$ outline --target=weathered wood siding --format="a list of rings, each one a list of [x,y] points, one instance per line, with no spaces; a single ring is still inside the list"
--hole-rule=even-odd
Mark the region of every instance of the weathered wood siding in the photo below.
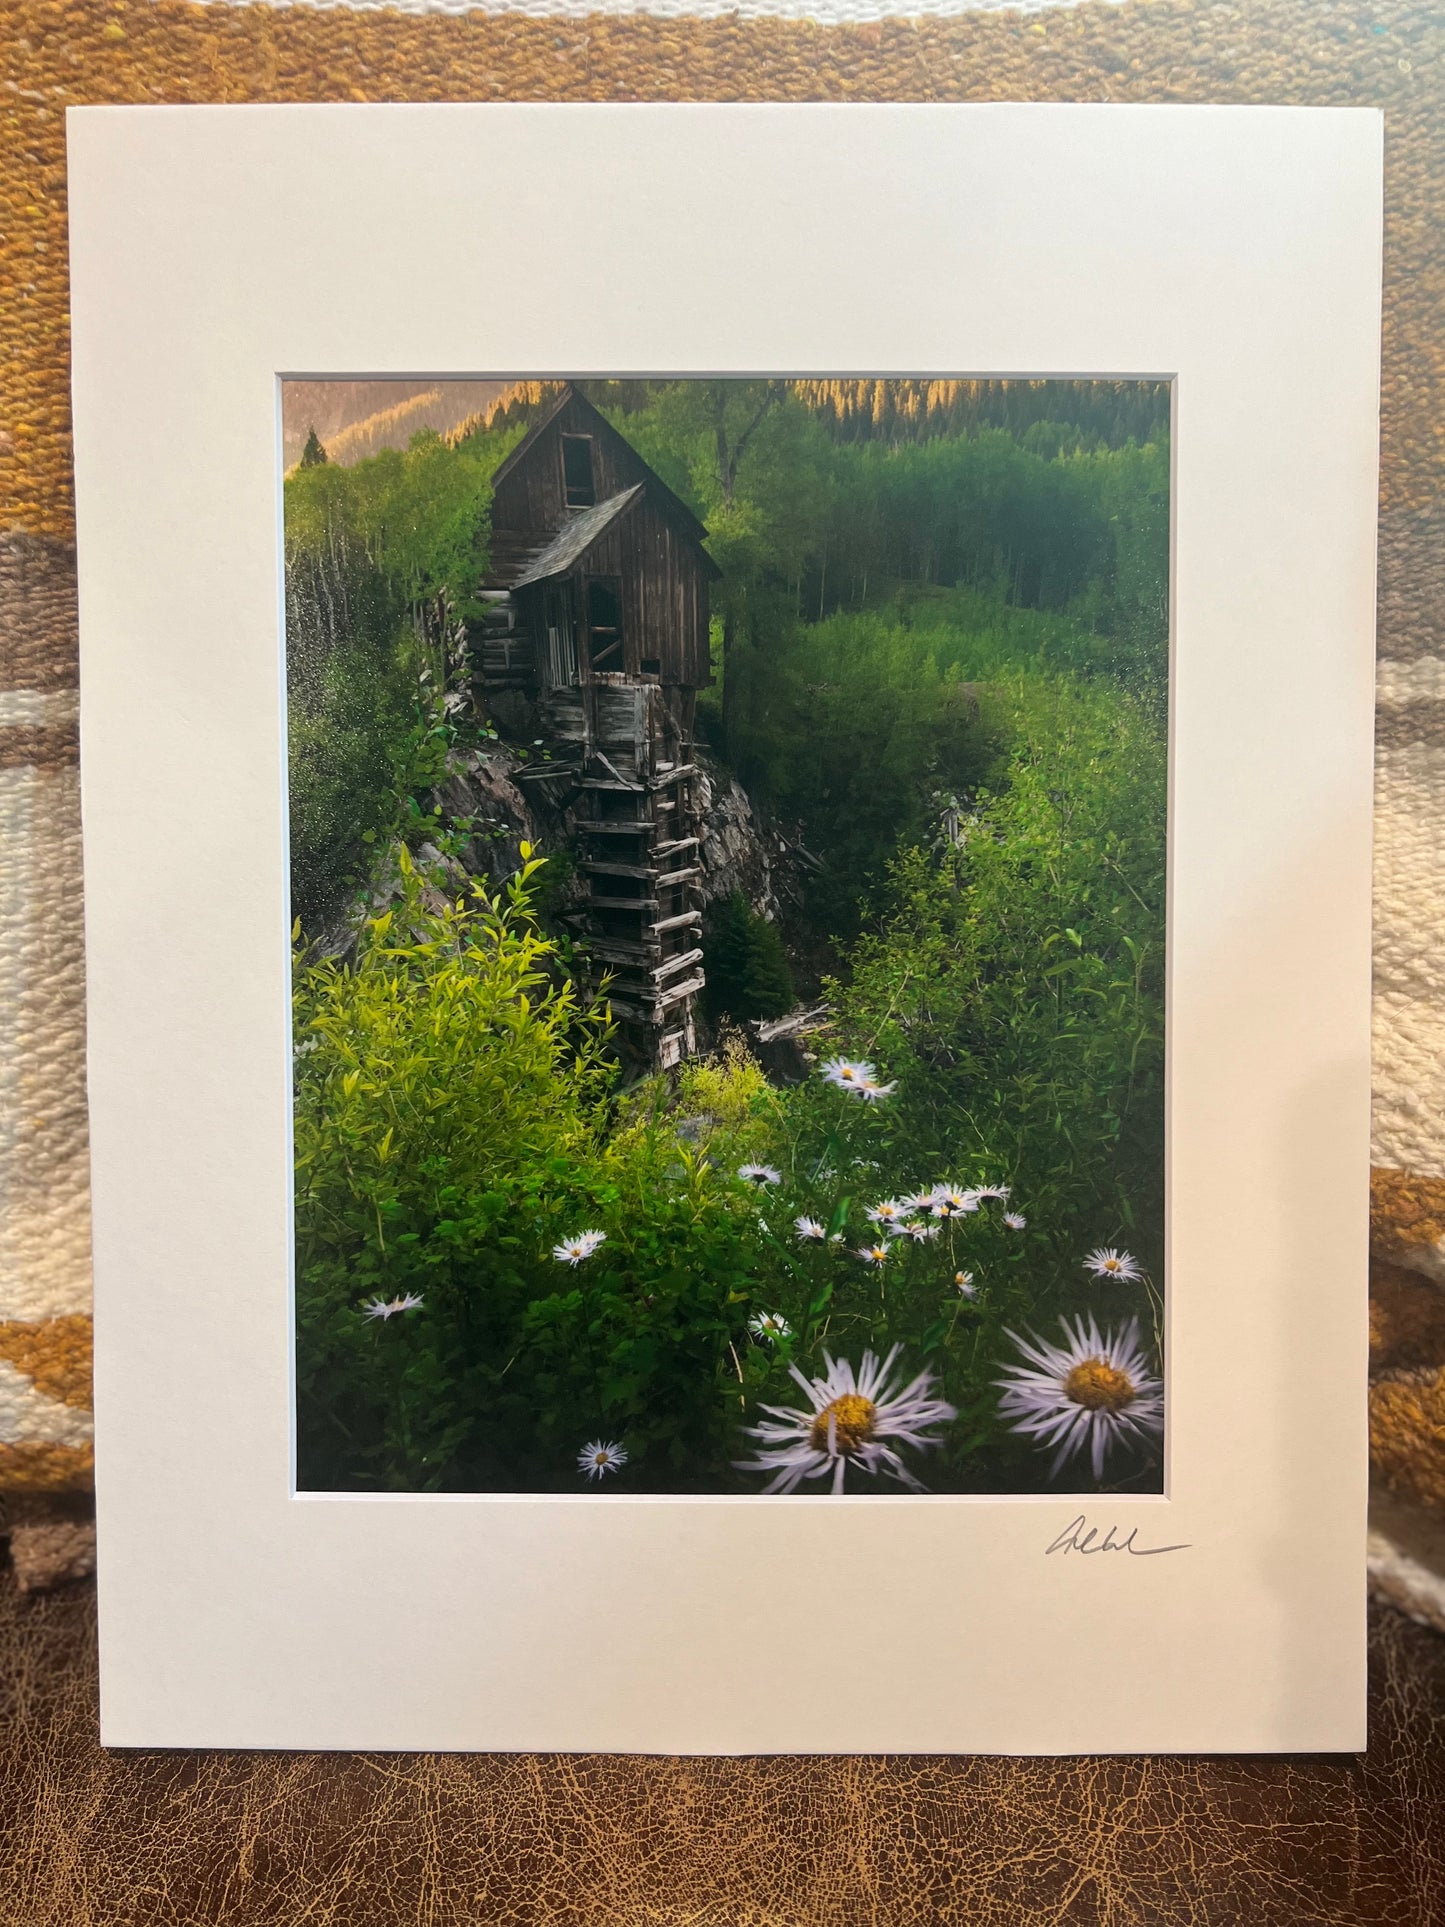
[[[600,502],[642,482],[645,495],[588,551],[577,579],[576,609],[580,630],[586,626],[586,575],[619,578],[622,592],[625,673],[638,677],[643,661],[656,661],[663,684],[699,687],[711,681],[708,625],[710,565],[700,546],[658,491],[650,470],[622,438],[574,396],[496,481],[492,511],[494,569],[502,569],[538,549],[561,528],[569,512],[564,503],[561,437],[579,433],[592,439],[595,501]]]
[[[679,533],[644,493],[635,506],[597,541],[583,559],[583,575],[616,578],[621,584],[625,673],[639,677],[644,661],[658,662],[661,682],[696,687],[710,682],[708,582],[695,545]],[[586,608],[585,589],[580,603]]]
[[[579,433],[593,438],[595,499],[602,500],[648,478],[651,472],[620,435],[603,424],[580,397],[573,396],[495,483],[492,516],[494,530],[556,532],[564,518],[561,436]]]

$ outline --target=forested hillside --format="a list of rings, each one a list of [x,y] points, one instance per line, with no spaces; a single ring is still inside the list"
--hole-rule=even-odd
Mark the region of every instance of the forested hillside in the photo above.
[[[758,1473],[740,1469],[760,1421],[829,1357],[898,1347],[952,1416],[929,1442],[925,1481],[934,1490],[1031,1490],[1052,1475],[995,1390],[1019,1331],[1083,1311],[1157,1335],[1161,1233],[1169,463],[1167,390],[1144,383],[670,381],[584,384],[590,398],[702,521],[720,571],[700,729],[716,760],[809,857],[802,908],[780,931],[737,900],[708,929],[717,1048],[677,1074],[620,1090],[603,1010],[582,985],[570,939],[547,919],[545,889],[564,852],[537,850],[495,902],[436,890],[420,852],[448,846],[435,796],[452,755],[506,735],[464,698],[467,629],[487,551],[489,476],[550,398],[548,384],[516,384],[457,432],[341,467],[318,445],[285,484],[294,901],[298,922],[298,1300],[303,1484],[567,1490],[583,1434],[622,1443],[632,1490],[758,1490]],[[825,996],[833,1015],[802,1081],[771,1081],[728,1021],[778,1014],[796,988]],[[364,922],[356,956],[321,962],[311,942],[401,861],[396,903]],[[1093,1407],[1121,1432],[1103,1479],[1157,1490],[1159,1453],[1102,1392]],[[915,1234],[890,1240],[875,1210],[908,1199]],[[936,1216],[923,1193],[952,1183],[969,1203]],[[827,1063],[863,1065],[872,1095],[824,1073]],[[1123,1273],[1086,1259],[1119,1250]]]

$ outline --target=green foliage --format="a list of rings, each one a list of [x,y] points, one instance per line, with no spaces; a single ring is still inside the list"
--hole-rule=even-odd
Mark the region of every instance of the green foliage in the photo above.
[[[1165,749],[1162,731],[1148,706],[1109,685],[1019,676],[1007,689],[1016,739],[1001,786],[980,801],[957,853],[906,851],[894,865],[891,902],[880,926],[855,949],[850,982],[833,986],[845,1034],[876,1048],[898,1083],[889,1155],[902,1165],[950,1146],[1001,1163],[1029,1201],[1033,1234],[1065,1278],[1082,1248],[1123,1238],[1156,1270],[1162,1260]]]
[[[592,397],[705,522],[720,566],[714,636],[728,754],[760,803],[797,824],[824,870],[809,886],[810,939],[834,941],[834,1047],[871,1060],[892,1090],[873,1104],[814,1076],[774,1089],[734,1032],[715,1056],[620,1092],[600,1007],[569,981],[572,951],[543,928],[561,874],[529,864],[503,897],[455,901],[400,854],[399,901],[367,926],[353,963],[297,962],[297,1281],[302,1484],[363,1489],[578,1490],[576,1453],[589,1437],[621,1441],[630,1459],[614,1490],[757,1491],[758,1479],[735,1468],[761,1407],[799,1402],[789,1371],[901,1343],[910,1373],[928,1367],[960,1416],[918,1471],[936,1491],[1028,1490],[1043,1484],[1039,1455],[1000,1424],[995,1383],[1015,1328],[1049,1329],[1059,1311],[1148,1312],[1153,1286],[1091,1285],[1080,1260],[1093,1245],[1123,1244],[1158,1277],[1163,1245],[1163,1045],[1168,453],[1159,394],[1074,392],[1068,384],[950,384],[941,401],[905,384],[756,382],[599,385]],[[546,399],[540,391],[487,426],[346,469],[316,462],[286,483],[295,899],[305,924],[321,917],[342,876],[425,828],[414,800],[436,777],[451,731],[441,703],[449,642],[485,555],[489,474]],[[779,931],[737,898],[719,907],[706,934],[709,995],[717,1017],[781,1015],[794,997]],[[869,1206],[940,1182],[1008,1184],[1028,1223],[1011,1228],[995,1201],[868,1265]],[[574,1267],[552,1248],[588,1228],[606,1239]],[[757,1190],[737,1175],[749,1163],[777,1173]],[[786,1321],[773,1338],[749,1330],[760,1312]],[[800,1214],[824,1226],[823,1240],[795,1236]],[[372,1319],[365,1302],[421,1301]]]
[[[602,1011],[555,974],[555,948],[532,918],[533,858],[500,898],[446,901],[400,850],[400,901],[368,924],[354,964],[297,962],[295,1002],[298,1400],[302,1484],[335,1487],[573,1489],[576,1453],[587,1436],[625,1434],[633,1457],[661,1487],[717,1477],[738,1395],[734,1356],[749,1305],[747,1202],[666,1122],[655,1090],[621,1103],[613,1097]],[[599,1253],[574,1270],[551,1256],[553,1245],[589,1227],[608,1233]],[[415,1294],[422,1303],[391,1318],[367,1318],[364,1303]]]
[[[794,1006],[796,995],[784,945],[775,924],[751,911],[741,893],[735,893],[720,905],[707,938],[704,963],[710,1007],[714,1015],[742,1019],[779,1017]]]
[[[488,451],[455,448],[426,432],[404,452],[389,450],[353,466],[306,461],[286,479],[285,499],[288,714],[293,909],[309,930],[323,923],[366,869],[369,847],[402,821],[408,800],[435,777],[445,718],[444,697],[458,618],[470,608],[487,554],[490,463]]]

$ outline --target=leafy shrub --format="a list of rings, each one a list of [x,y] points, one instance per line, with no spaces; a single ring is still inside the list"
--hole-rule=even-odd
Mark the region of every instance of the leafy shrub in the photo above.
[[[853,952],[851,982],[831,986],[845,1037],[864,1039],[888,1062],[899,1083],[891,1157],[904,1163],[949,1145],[974,1148],[1001,1163],[1031,1201],[1041,1255],[1067,1279],[1081,1245],[1130,1239],[1156,1271],[1162,1257],[1165,750],[1153,709],[1111,685],[1020,677],[1006,691],[1017,739],[1002,785],[981,799],[958,852],[905,852],[893,867],[891,904],[878,927]]]
[[[449,902],[401,850],[402,899],[367,925],[354,964],[298,960],[295,998],[298,1377],[301,1476],[303,1485],[563,1489],[576,1486],[575,1454],[588,1435],[625,1432],[634,1461],[658,1487],[730,1478],[728,1437],[740,1400],[738,1344],[745,1341],[755,1227],[746,1199],[702,1151],[679,1140],[656,1087],[623,1103],[614,1100],[602,1010],[553,975],[554,947],[532,918],[531,892],[539,864],[531,858],[501,897]],[[606,1241],[584,1267],[559,1262],[552,1248],[583,1229],[605,1230]],[[417,1308],[379,1317],[366,1309],[415,1296]]]

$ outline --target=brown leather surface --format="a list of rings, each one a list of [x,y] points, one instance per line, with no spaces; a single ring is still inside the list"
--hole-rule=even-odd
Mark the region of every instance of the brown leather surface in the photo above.
[[[593,1757],[102,1752],[95,1740],[94,1594],[87,1585],[20,1602],[7,1574],[0,1587],[0,1919],[6,1927],[639,1927],[1255,1927],[1439,1927],[1445,1920],[1445,1642],[1385,1609],[1373,1617],[1370,1751],[1360,1758],[1032,1760],[904,1758],[723,1760]]]

